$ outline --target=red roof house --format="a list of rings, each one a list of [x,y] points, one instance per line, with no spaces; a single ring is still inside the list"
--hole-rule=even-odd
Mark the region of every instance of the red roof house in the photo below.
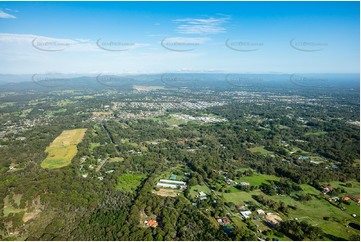
[[[148,226],[153,227],[157,227],[158,224],[157,221],[153,220],[149,220],[147,223]]]
[[[225,216],[222,220],[224,224],[228,224],[229,223],[229,219],[226,217]]]

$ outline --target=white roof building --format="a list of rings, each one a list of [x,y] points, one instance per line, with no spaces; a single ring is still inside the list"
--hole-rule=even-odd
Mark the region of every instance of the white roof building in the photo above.
[[[260,216],[260,214],[265,214],[265,211],[261,209],[258,209],[257,212]]]
[[[248,211],[243,211],[241,212],[242,216],[246,219],[250,217],[249,216],[253,213],[251,211],[247,210]]]
[[[170,188],[177,188],[180,186],[176,184],[171,184],[159,182],[158,181],[157,186],[158,186]]]
[[[208,196],[202,191],[200,191],[199,194],[200,197]]]
[[[182,185],[186,185],[186,182],[181,181],[177,181],[171,180],[160,179],[160,181],[158,182],[165,183],[175,184]]]

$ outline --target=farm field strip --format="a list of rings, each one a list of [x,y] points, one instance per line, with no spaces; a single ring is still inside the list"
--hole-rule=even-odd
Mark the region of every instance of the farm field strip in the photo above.
[[[77,154],[77,146],[82,140],[84,136],[87,129],[75,129],[73,130],[66,130],[61,133],[45,150],[48,154],[45,160],[42,161],[41,166],[42,168],[46,168],[50,169],[59,168],[69,165],[74,156]]]

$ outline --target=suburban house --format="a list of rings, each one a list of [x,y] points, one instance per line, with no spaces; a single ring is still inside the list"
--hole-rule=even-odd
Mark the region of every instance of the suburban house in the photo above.
[[[147,225],[147,226],[155,228],[156,226],[157,228],[158,222],[154,220],[150,220],[148,221],[143,222]]]
[[[239,184],[242,186],[250,186],[250,183],[248,182],[240,182]]]
[[[202,191],[200,191],[198,196],[200,200],[203,200],[207,199],[207,194]]]
[[[248,219],[249,217],[252,213],[251,211],[248,210],[240,212],[242,216],[244,219]]]
[[[334,190],[332,187],[325,184],[323,186],[323,194],[326,194],[331,191]]]
[[[228,224],[230,222],[228,218],[226,217],[225,216],[222,220],[223,224]]]
[[[239,205],[236,207],[238,211],[240,211],[245,210],[245,206],[243,205]]]
[[[265,211],[261,209],[259,209],[255,211],[260,215],[264,215],[265,213]]]
[[[221,225],[225,225],[230,223],[230,221],[227,217],[219,218],[221,217],[216,217],[217,222]]]

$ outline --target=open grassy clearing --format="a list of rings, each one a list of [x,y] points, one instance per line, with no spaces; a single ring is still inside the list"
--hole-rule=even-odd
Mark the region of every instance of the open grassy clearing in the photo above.
[[[81,95],[83,96],[74,96],[74,99],[91,99],[95,98],[95,96],[85,95]]]
[[[41,167],[49,169],[60,168],[69,165],[74,156],[77,154],[77,144],[79,144],[85,135],[86,129],[75,129],[73,130],[66,130],[61,133],[45,150],[48,154],[47,158],[41,163]]]
[[[198,193],[202,191],[206,193],[208,196],[211,192],[210,189],[205,185],[197,185],[195,186],[190,187],[190,196],[194,198],[194,197],[199,194]]]
[[[21,111],[21,113],[19,117],[23,118],[27,117],[29,113],[33,110],[31,107],[30,109],[26,109]]]
[[[159,117],[151,118],[152,120],[160,122],[166,122],[169,126],[176,125],[186,124],[188,122],[184,120],[180,120],[175,118],[171,116],[161,116],[163,117]]]
[[[163,138],[165,139],[159,139],[150,141],[146,141],[144,142],[148,145],[152,144],[150,145],[157,145],[157,144],[169,141],[170,140]]]
[[[296,218],[299,220],[304,220],[308,222],[313,225],[318,226],[325,232],[332,235],[343,238],[347,234],[352,235],[352,232],[348,233],[347,230],[353,230],[345,226],[351,221],[358,222],[359,218],[359,209],[357,218],[351,217],[351,214],[354,209],[355,204],[345,205],[347,211],[343,211],[334,205],[322,198],[320,199],[314,198],[310,201],[304,202],[300,202],[295,200],[288,196],[273,196],[272,199],[278,201],[282,201],[286,204],[290,205],[297,206],[297,210],[290,209],[289,214],[289,218]],[[323,218],[327,217],[332,218],[327,221]],[[354,208],[351,211],[349,208],[350,206]]]
[[[272,154],[274,153],[265,149],[264,150],[264,146],[258,146],[253,148],[247,149],[253,153],[260,153],[262,155],[268,154]]]
[[[307,155],[310,153],[306,151],[305,151],[298,147],[293,147],[288,150],[292,153],[294,153],[298,152],[298,154],[303,155]]]
[[[223,195],[224,201],[233,203],[236,205],[243,205],[250,201],[256,204],[262,206],[257,201],[252,198],[252,195],[263,195],[263,193],[261,191],[257,190],[258,191],[246,192],[242,191],[229,193],[219,193],[217,194]]]
[[[97,172],[101,171],[100,170],[107,161],[105,158],[104,161],[103,159],[100,163],[99,161],[98,164],[95,170]]]
[[[259,186],[263,183],[269,184],[270,181],[279,181],[280,179],[281,178],[272,175],[262,174],[261,174],[256,173],[251,176],[244,176],[237,180],[239,182],[249,182],[251,186]]]
[[[141,183],[147,176],[146,174],[122,174],[122,175],[118,177],[118,181],[115,188],[126,192],[134,192]]]
[[[125,138],[120,140],[122,141],[121,142],[122,144],[129,143],[129,139]]]
[[[16,208],[14,208],[14,207],[10,202],[9,196],[6,196],[4,199],[4,203],[3,212],[5,217],[9,215],[11,213],[18,213],[24,211],[24,209]],[[22,196],[22,194],[15,194],[14,196],[13,194],[13,199],[16,205],[18,206],[20,205],[20,201]]]
[[[109,158],[109,162],[120,162],[124,161],[124,158],[122,157],[112,157],[114,158]]]
[[[232,222],[239,228],[242,230],[248,230],[247,225],[243,222],[241,218],[234,216],[232,217],[231,218]]]
[[[342,204],[347,209],[344,211],[337,207],[335,203],[331,203],[326,200],[328,196],[320,197],[320,191],[309,185],[303,184],[301,186],[303,194],[312,194],[312,200],[303,202],[299,202],[295,192],[291,196],[285,195],[268,196],[259,190],[256,190],[249,192],[240,191],[232,186],[227,187],[230,191],[230,193],[223,193],[217,192],[221,197],[222,195],[225,202],[231,202],[237,205],[243,205],[250,201],[268,211],[270,210],[253,199],[252,195],[261,195],[278,202],[283,202],[287,205],[295,206],[297,209],[290,209],[288,215],[282,215],[286,219],[292,219],[296,218],[301,221],[304,220],[313,225],[318,226],[326,233],[338,237],[338,238],[349,239],[349,236],[359,233],[360,232],[350,227],[347,227],[349,222],[353,222],[359,224],[360,206],[352,200],[350,205]],[[256,175],[243,177],[238,180],[252,183],[250,185],[258,185],[272,181],[279,181],[278,177],[261,174],[254,174]],[[352,187],[346,187],[344,182],[330,182],[332,187],[342,187],[347,191],[347,195],[359,195],[359,190],[360,184],[356,181],[351,181]],[[352,218],[351,214],[356,214],[356,218]],[[340,195],[341,197],[345,195]],[[284,238],[279,238],[283,240]]]
[[[176,125],[178,126],[182,124],[193,123],[205,125],[207,125],[211,123],[206,123],[198,119],[196,120],[192,118],[206,117],[215,119],[219,119],[221,122],[221,117],[218,116],[213,114],[203,114],[199,113],[198,115],[194,116],[190,116],[184,115],[180,113],[175,113],[173,114],[159,117],[151,118],[151,119],[155,121],[161,122],[165,122],[170,126]]]
[[[9,195],[4,198],[4,205],[3,209],[4,217],[6,217],[10,214],[12,213],[13,214],[22,213],[22,222],[26,222],[37,217],[39,213],[43,210],[45,206],[40,204],[40,196],[38,196],[29,203],[28,201],[27,205],[23,208],[19,208],[20,204],[20,201],[22,197],[22,194],[15,194],[14,193],[13,198],[15,205],[10,202],[10,200]]]
[[[275,201],[283,202],[288,205],[297,206],[297,210],[289,209],[288,217],[282,216],[286,219],[291,219],[296,218],[300,221],[305,221],[315,226],[319,226],[325,233],[342,238],[348,239],[345,234],[351,235],[357,233],[357,231],[346,226],[352,221],[358,224],[359,214],[359,206],[354,203],[350,205],[345,206],[347,210],[343,211],[328,202],[324,199],[320,199],[314,198],[310,201],[306,202],[300,202],[295,200],[288,196],[273,196],[271,197],[264,194],[260,191],[245,192],[241,192],[235,193],[223,193],[224,200],[227,202],[232,202],[237,205],[243,205],[250,201],[265,209],[266,211],[270,211],[266,207],[260,204],[252,198],[252,195],[263,195]],[[358,211],[357,218],[353,218],[349,215],[356,211]],[[328,217],[330,218],[327,222],[323,217]]]
[[[14,102],[5,102],[0,104],[0,108],[4,108],[7,107],[12,106],[16,103]]]
[[[130,142],[130,140],[126,138],[127,139],[121,139],[121,143],[124,144],[126,144],[132,146],[134,148],[138,148],[139,146],[138,144],[134,142]],[[147,149],[148,148],[142,146],[141,148],[140,146],[141,150],[143,148],[143,150],[145,150],[144,148],[146,148],[147,151]]]
[[[148,148],[144,146],[141,146],[140,149],[142,152],[148,152]]]
[[[69,105],[70,104],[74,104],[78,102],[74,101],[73,101],[66,99],[62,100],[61,100],[57,102],[56,102],[55,106],[60,106],[60,107]]]
[[[325,182],[321,184],[330,184],[332,187],[337,188],[335,187],[340,187],[346,190],[347,191],[347,195],[360,195],[360,183],[356,181],[351,181],[343,182],[336,181],[332,182]],[[346,183],[351,183],[352,185],[352,187],[346,187]]]
[[[185,173],[189,173],[190,171],[188,167],[184,166],[185,165],[178,164],[177,166],[171,169],[167,170],[163,172],[162,173],[158,178],[159,179],[170,179],[171,175],[176,175],[176,176],[175,180],[180,181],[186,181],[188,178],[183,174]]]
[[[67,111],[67,109],[63,108],[60,109],[47,111],[45,111],[45,115],[48,116],[54,116],[54,115],[63,113]]]

